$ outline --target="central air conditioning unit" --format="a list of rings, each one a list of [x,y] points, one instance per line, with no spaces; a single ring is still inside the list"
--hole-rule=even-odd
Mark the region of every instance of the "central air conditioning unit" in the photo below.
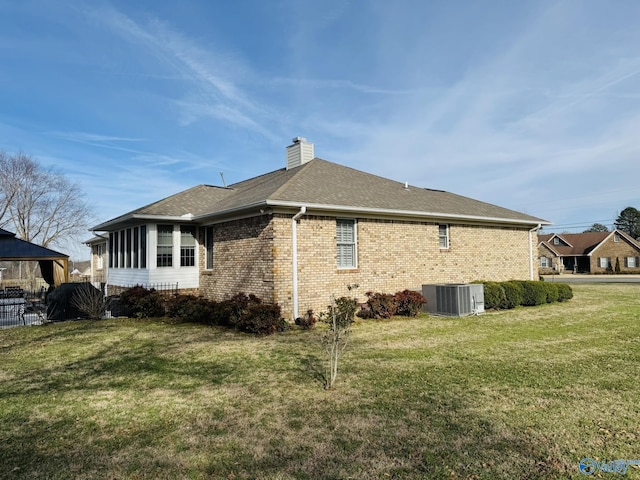
[[[422,293],[427,302],[423,309],[429,313],[437,315],[463,317],[461,316],[474,315],[484,313],[484,288],[483,284],[432,284],[430,285],[422,285]]]

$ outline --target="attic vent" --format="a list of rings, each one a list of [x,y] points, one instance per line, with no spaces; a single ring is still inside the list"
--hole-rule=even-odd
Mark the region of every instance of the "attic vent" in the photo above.
[[[286,148],[286,169],[288,170],[302,165],[303,164],[308,162],[314,158],[314,144],[307,142],[306,138],[302,137],[296,137],[292,141],[294,143]]]

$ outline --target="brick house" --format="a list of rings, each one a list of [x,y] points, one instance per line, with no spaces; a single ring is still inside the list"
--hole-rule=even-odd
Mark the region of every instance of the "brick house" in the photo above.
[[[548,274],[568,272],[585,273],[615,273],[618,268],[620,273],[640,273],[640,244],[627,234],[618,230],[611,232],[593,232],[538,235],[539,270],[541,274]]]
[[[98,288],[103,287],[106,283],[107,261],[107,243],[108,237],[98,235],[84,242],[89,247],[91,252],[90,257],[89,275],[92,283]]]
[[[215,300],[221,300],[241,291],[281,305],[284,317],[292,320],[310,308],[317,312],[326,309],[332,295],[345,295],[349,284],[359,284],[356,295],[369,291],[393,293],[406,288],[419,290],[426,283],[457,283],[478,280],[537,279],[538,275],[535,246],[537,228],[549,222],[535,217],[447,192],[417,187],[373,175],[314,157],[313,145],[299,136],[287,149],[286,167],[227,187],[200,185],[97,225],[93,230],[106,238],[106,287],[173,282],[182,290],[194,292]]]

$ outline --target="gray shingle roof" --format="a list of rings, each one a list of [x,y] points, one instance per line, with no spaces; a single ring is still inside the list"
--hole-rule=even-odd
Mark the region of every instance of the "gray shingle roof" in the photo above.
[[[141,208],[97,226],[93,230],[101,230],[110,225],[139,216],[159,216],[178,217],[189,214],[202,218],[214,217],[223,213],[261,205],[301,205],[332,208],[404,214],[411,214],[444,218],[494,219],[499,221],[534,225],[550,222],[522,213],[447,192],[411,186],[406,190],[403,183],[391,180],[316,158],[296,168],[288,170],[282,169],[231,185],[227,188],[200,185]]]

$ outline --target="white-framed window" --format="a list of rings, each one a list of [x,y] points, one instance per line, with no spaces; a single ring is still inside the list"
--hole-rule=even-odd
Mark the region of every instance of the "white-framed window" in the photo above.
[[[614,236],[614,242],[618,243],[619,241],[620,243],[620,235],[617,233],[615,233]]]
[[[157,225],[157,267],[171,267],[173,264],[173,225]]]
[[[138,227],[129,228],[109,233],[108,252],[108,262],[109,268],[146,268],[146,225],[142,225]],[[98,255],[98,260],[97,269],[103,269],[103,258],[105,251],[104,246],[102,249],[102,255]]]
[[[102,270],[104,266],[104,245],[102,244],[97,244],[96,247],[95,251],[96,257],[96,267],[98,270]]]
[[[610,257],[600,257],[599,260],[599,267],[602,268],[609,268],[611,265],[611,261]]]
[[[139,268],[146,269],[147,267],[147,229],[146,225],[141,225],[139,229],[140,240],[139,241]]]
[[[630,268],[637,268],[639,265],[639,261],[638,257],[625,257],[625,267]]]
[[[350,269],[357,268],[357,243],[356,220],[352,219],[337,219],[336,224],[337,259],[337,267],[340,269]]]
[[[539,258],[540,266],[542,268],[550,268],[552,265],[552,260],[549,258],[544,256]]]
[[[560,243],[560,241],[558,237],[554,237],[553,240],[553,244],[555,245],[559,245]]]
[[[439,249],[448,249],[450,245],[449,228],[449,224],[441,224],[438,226],[439,236]]]
[[[196,238],[195,240],[196,227],[191,225],[182,225],[180,228],[181,237],[180,238],[180,267],[195,266]]]
[[[214,262],[214,237],[213,239],[214,232],[214,228],[211,226],[205,228],[205,270],[213,270]]]

